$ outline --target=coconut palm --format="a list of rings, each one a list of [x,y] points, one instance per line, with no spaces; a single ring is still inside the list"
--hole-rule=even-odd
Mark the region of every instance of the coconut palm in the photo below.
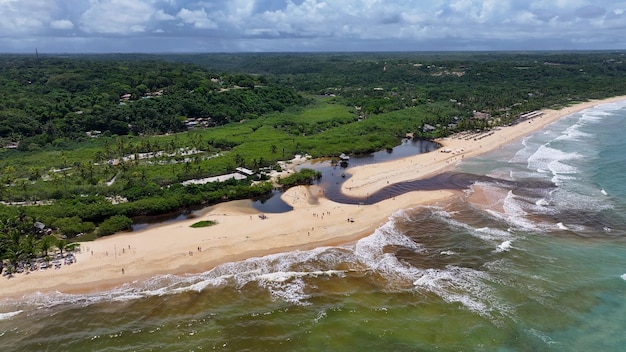
[[[63,254],[63,252],[67,246],[68,244],[67,240],[63,239],[57,239],[56,246],[59,250],[61,255]]]
[[[54,245],[58,242],[57,241],[56,237],[49,235],[41,238],[39,242],[39,247],[41,251],[44,256],[48,256],[48,251],[52,249]]]

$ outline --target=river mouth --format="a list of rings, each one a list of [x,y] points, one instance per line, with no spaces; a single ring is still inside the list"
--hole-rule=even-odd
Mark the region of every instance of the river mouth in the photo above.
[[[328,159],[317,159],[300,165],[295,169],[309,168],[322,172],[322,177],[317,184],[323,189],[327,198],[339,203],[354,204],[363,203],[372,204],[387,198],[390,194],[387,188],[366,199],[348,197],[340,193],[341,184],[350,178],[349,171],[352,167],[396,160],[407,157],[433,151],[439,148],[440,144],[427,140],[421,140],[403,139],[400,145],[393,148],[380,151],[374,153],[352,156],[347,163],[333,163]],[[150,227],[195,218],[206,212],[211,207],[199,206],[175,212],[156,216],[145,216],[134,218],[133,231],[143,230]],[[249,206],[263,213],[284,213],[294,209],[280,198],[282,191],[274,190],[270,195],[249,199]],[[398,195],[410,190],[399,186],[392,194]]]

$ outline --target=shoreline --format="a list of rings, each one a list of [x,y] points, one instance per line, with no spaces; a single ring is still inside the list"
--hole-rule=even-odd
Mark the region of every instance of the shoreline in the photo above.
[[[299,186],[288,190],[280,197],[295,209],[286,213],[268,214],[266,219],[259,218],[260,212],[253,208],[242,206],[242,200],[218,204],[197,218],[161,225],[130,233],[120,233],[81,244],[81,252],[76,254],[77,263],[62,268],[16,275],[0,286],[0,299],[19,298],[24,295],[57,291],[70,294],[100,292],[128,283],[145,281],[158,275],[173,274],[194,274],[209,270],[220,264],[278,253],[351,243],[372,233],[398,210],[437,203],[459,193],[446,190],[409,192],[371,205],[355,205],[335,203],[323,197],[321,189],[317,186]],[[391,161],[355,167],[350,170],[351,177],[342,185],[342,192],[350,196],[365,196],[394,183],[425,178],[450,169],[458,162],[496,149],[536,131],[566,116],[600,104],[626,100],[626,95],[580,103],[558,110],[543,110],[543,114],[513,126],[501,127],[493,133],[476,140],[455,136],[437,140],[442,146],[440,150]],[[201,220],[216,220],[216,225],[203,228],[191,228],[190,225]]]
[[[478,140],[464,138],[458,135],[453,135],[448,137],[434,140],[443,146],[436,152],[420,154],[394,161],[354,167],[350,170],[351,177],[342,185],[341,190],[344,194],[355,197],[363,197],[383,188],[389,184],[424,178],[452,169],[457,162],[495,150],[505,145],[516,141],[564,117],[598,105],[626,100],[626,95],[600,100],[596,100],[580,103],[557,110],[547,109],[541,110],[544,114],[521,122],[513,126],[502,126],[497,128],[493,134],[486,135]]]

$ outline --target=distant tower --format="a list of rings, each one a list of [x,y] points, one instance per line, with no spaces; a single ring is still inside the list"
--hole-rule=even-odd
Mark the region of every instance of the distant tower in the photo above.
[[[36,58],[37,62],[39,59],[37,47],[36,49]]]

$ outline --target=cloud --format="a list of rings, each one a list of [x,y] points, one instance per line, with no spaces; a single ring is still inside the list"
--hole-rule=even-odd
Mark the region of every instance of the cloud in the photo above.
[[[174,20],[177,18],[175,16],[165,13],[164,10],[160,9],[154,13],[154,19],[158,21],[169,21]]]
[[[217,24],[213,21],[209,19],[207,14],[204,8],[196,10],[190,10],[183,8],[177,13],[176,17],[182,20],[184,23],[193,25],[193,27],[200,29],[212,29],[217,28]]]
[[[576,9],[575,12],[576,16],[580,18],[588,19],[593,18],[597,18],[601,17],[605,15],[606,11],[605,9],[594,5],[586,5],[588,6],[581,7]]]
[[[40,42],[74,47],[70,40],[81,43],[75,47],[86,48],[90,41],[101,43],[92,47],[115,51],[147,49],[152,42],[155,51],[207,50],[233,51],[383,50],[424,50],[481,48],[506,49],[601,49],[626,48],[626,33],[624,27],[626,0],[343,0],[0,0],[0,48],[19,50],[20,40],[26,43]],[[73,39],[67,39],[67,31],[71,31]]]
[[[73,29],[74,25],[71,21],[67,20],[55,20],[50,23],[50,27],[54,29],[65,30]]]
[[[175,17],[166,13],[164,9],[155,7],[175,3],[171,1],[159,0],[91,0],[91,6],[80,15],[79,28],[87,34],[114,34],[121,35],[129,33],[140,33],[148,31],[148,29],[156,29],[160,22],[174,20]]]
[[[11,0],[0,0],[0,37],[5,37],[20,36],[32,33],[38,33],[47,26],[53,13],[58,9],[54,1],[38,0],[25,1]]]

